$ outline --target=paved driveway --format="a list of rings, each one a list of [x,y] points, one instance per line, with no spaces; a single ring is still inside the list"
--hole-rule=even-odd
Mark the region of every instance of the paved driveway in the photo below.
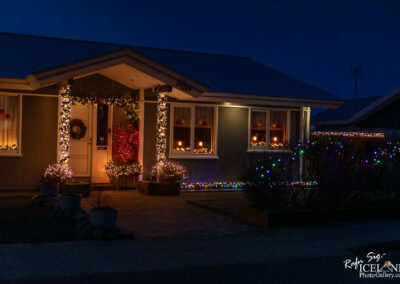
[[[139,193],[135,191],[106,191],[102,194],[106,196],[105,201],[107,205],[118,208],[118,227],[124,231],[134,234],[135,238],[182,237],[193,236],[195,235],[200,236],[232,234],[256,229],[231,218],[200,208],[188,204],[187,200],[217,200],[228,199],[243,200],[243,193],[237,192],[183,193],[178,196],[150,196]],[[90,211],[90,205],[87,199],[83,199],[83,206],[86,211]]]

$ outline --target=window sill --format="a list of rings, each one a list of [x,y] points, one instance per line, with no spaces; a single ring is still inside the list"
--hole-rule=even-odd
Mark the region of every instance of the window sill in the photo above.
[[[246,151],[251,153],[253,152],[257,153],[261,152],[268,153],[288,153],[292,152],[291,150],[287,149],[249,149]]]
[[[22,153],[15,152],[11,152],[3,151],[0,150],[0,157],[21,157],[23,156]]]
[[[190,154],[170,154],[169,157],[171,159],[219,159],[219,156],[215,155]]]

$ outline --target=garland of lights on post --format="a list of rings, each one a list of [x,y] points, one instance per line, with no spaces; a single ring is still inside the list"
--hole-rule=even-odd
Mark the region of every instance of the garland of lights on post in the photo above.
[[[166,93],[161,91],[157,88],[156,90],[158,99],[157,108],[157,118],[156,151],[156,161],[157,165],[162,164],[166,160],[167,140],[166,134],[167,122],[167,98]]]
[[[71,88],[69,85],[62,86],[59,91],[60,103],[60,113],[59,132],[60,136],[59,147],[59,163],[67,165],[69,158],[69,152],[70,144],[69,146],[70,134],[71,108],[72,103],[71,96]]]

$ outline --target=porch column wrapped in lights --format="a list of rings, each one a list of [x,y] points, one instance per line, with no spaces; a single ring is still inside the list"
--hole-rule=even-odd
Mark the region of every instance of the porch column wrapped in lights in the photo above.
[[[157,105],[157,124],[156,147],[156,162],[158,168],[166,160],[167,140],[166,134],[167,124],[167,97],[166,92],[162,91],[160,88],[156,88],[157,96],[158,100]]]
[[[69,159],[69,152],[70,146],[69,142],[70,138],[70,131],[71,109],[72,102],[71,97],[71,85],[65,85],[59,88],[59,99],[60,103],[59,110],[60,114],[59,129],[59,163],[63,164],[67,164]]]

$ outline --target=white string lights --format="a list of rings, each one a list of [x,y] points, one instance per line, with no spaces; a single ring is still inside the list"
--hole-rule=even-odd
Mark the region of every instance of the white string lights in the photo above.
[[[167,124],[167,96],[165,92],[158,90],[157,91],[158,102],[157,105],[157,118],[156,151],[156,161],[157,165],[162,164],[166,160],[167,140],[166,134]]]
[[[59,113],[60,111],[59,132],[59,164],[68,164],[69,156],[69,151],[70,147],[69,143],[70,137],[70,132],[71,110],[72,101],[71,98],[71,85],[64,85],[59,90],[60,106]]]

